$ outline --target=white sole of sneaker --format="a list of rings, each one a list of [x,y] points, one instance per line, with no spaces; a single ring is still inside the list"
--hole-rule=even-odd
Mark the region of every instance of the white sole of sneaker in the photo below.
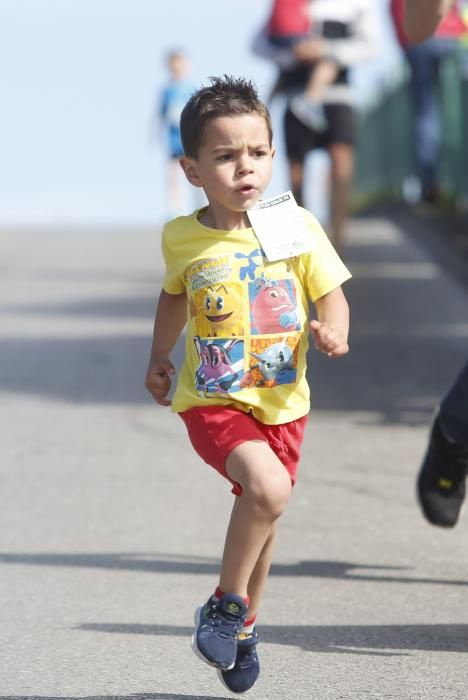
[[[192,636],[191,643],[192,649],[196,656],[206,664],[217,669],[220,673],[221,670],[231,670],[235,664],[235,660],[229,668],[222,669],[217,665],[211,662],[203,655],[199,649],[197,643],[196,630]],[[195,627],[195,631],[198,627],[200,622],[200,615],[204,605],[201,605],[196,609],[194,617]]]

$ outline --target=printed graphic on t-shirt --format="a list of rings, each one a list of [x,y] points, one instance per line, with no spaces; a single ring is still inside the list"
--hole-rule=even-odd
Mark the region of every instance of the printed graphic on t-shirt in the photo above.
[[[239,278],[242,282],[247,277],[254,281],[255,277],[255,272],[256,268],[262,265],[264,255],[261,248],[257,248],[247,255],[239,252],[235,253],[235,258],[244,261],[239,270]]]
[[[206,286],[208,286],[228,280],[232,274],[232,269],[229,263],[229,259],[228,255],[221,255],[215,257],[202,259],[191,265],[185,272],[185,277],[188,289],[194,292]]]
[[[200,391],[211,393],[235,392],[241,389],[240,383],[243,375],[244,359],[244,341],[239,339],[203,339],[196,336],[194,340],[200,362],[195,375],[196,388]]]
[[[224,337],[244,335],[242,286],[240,283],[226,283],[209,285],[198,290],[193,293],[191,308],[192,317],[195,316],[194,322],[196,335],[203,337]]]
[[[278,385],[296,383],[298,354],[300,334],[297,333],[283,337],[251,338],[249,354],[249,369],[241,380],[241,388],[261,387],[270,388]]]
[[[262,275],[254,281],[249,283],[249,299],[251,319],[251,334],[265,334],[295,331],[300,329],[299,315],[297,306],[296,293],[292,279],[271,280]]]

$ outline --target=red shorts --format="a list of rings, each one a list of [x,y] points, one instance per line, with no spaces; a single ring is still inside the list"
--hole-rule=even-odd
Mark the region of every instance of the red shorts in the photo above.
[[[294,486],[307,417],[307,416],[287,423],[276,425],[263,424],[250,414],[227,406],[194,407],[179,414],[185,423],[192,445],[200,457],[234,485],[232,491],[236,496],[242,493],[241,485],[229,478],[225,468],[226,458],[234,448],[246,441],[259,440],[267,442],[288,471]]]

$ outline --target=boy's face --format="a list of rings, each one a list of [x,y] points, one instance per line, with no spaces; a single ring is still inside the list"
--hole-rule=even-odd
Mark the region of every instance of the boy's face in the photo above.
[[[274,152],[269,142],[269,132],[264,118],[257,114],[248,114],[216,117],[206,124],[203,139],[197,158],[182,157],[181,164],[190,182],[194,185],[204,189],[211,208],[221,212],[242,212],[254,206],[270,182]]]

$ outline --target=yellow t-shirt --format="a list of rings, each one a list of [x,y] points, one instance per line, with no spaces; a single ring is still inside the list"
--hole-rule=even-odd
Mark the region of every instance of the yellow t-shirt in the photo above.
[[[173,412],[181,412],[195,406],[232,405],[255,416],[260,421],[267,424],[285,423],[306,415],[309,410],[309,389],[306,378],[306,356],[309,335],[308,322],[309,300],[314,301],[336,288],[351,276],[332,246],[320,225],[310,213],[302,209],[313,240],[314,250],[300,256],[271,263],[263,256],[260,244],[251,228],[229,231],[208,228],[199,222],[200,211],[174,219],[163,228],[162,246],[166,269],[163,287],[168,294],[179,294],[185,291],[188,299],[188,318],[185,359],[172,403]]]

